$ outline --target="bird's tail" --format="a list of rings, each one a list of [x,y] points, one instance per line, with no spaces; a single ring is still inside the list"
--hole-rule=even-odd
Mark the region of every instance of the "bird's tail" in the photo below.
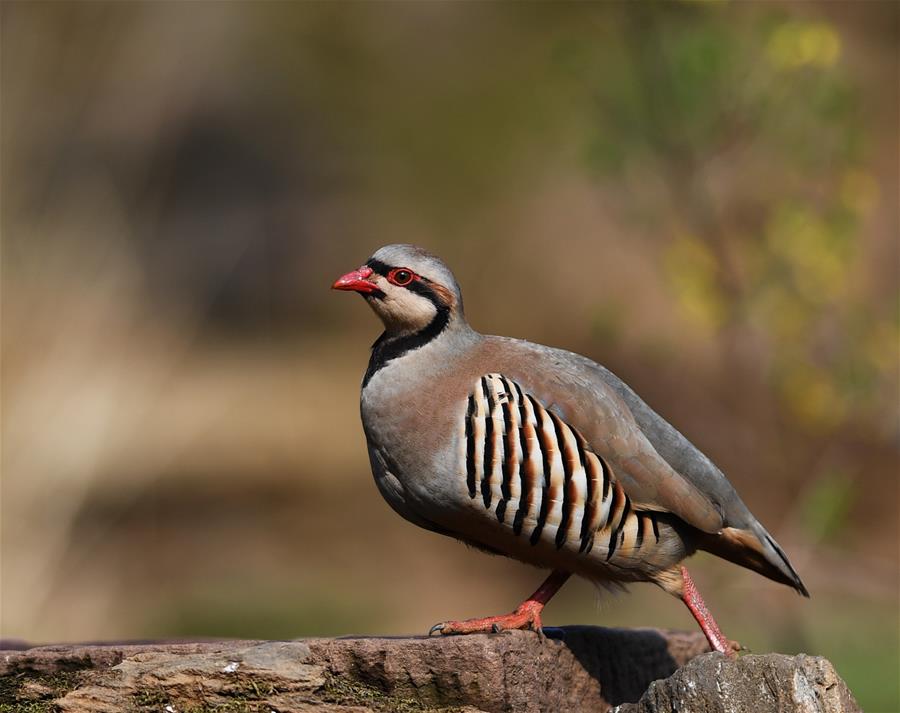
[[[775,581],[794,588],[797,592],[806,597],[811,596],[782,549],[778,544],[758,522],[754,521],[748,528],[726,527],[718,533],[704,536],[698,544],[700,548],[758,573]]]

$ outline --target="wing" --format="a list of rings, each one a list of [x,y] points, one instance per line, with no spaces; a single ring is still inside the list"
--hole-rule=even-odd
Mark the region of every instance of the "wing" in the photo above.
[[[499,374],[489,374],[481,377],[468,397],[464,428],[466,486],[469,497],[530,545],[552,543],[557,548],[588,555],[597,546],[607,559],[636,556],[644,547],[660,540],[658,512],[635,507],[607,459],[595,452],[581,433],[511,379]]]
[[[605,384],[612,388],[625,403],[642,431],[653,447],[673,469],[720,506],[727,526],[749,527],[756,520],[738,495],[734,488],[719,468],[683,435],[649,406],[626,384],[614,374],[602,366],[592,364]]]

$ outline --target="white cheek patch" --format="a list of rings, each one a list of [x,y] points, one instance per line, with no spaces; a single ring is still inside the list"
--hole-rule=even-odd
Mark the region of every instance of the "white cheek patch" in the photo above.
[[[411,331],[417,331],[426,326],[433,320],[437,313],[437,309],[431,301],[404,288],[393,285],[383,277],[379,277],[374,283],[386,294],[383,298],[371,300],[372,307],[381,317],[387,327],[394,330]]]

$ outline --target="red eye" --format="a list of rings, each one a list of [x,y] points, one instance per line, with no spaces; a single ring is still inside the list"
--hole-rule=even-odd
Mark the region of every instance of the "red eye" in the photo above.
[[[416,275],[413,272],[404,268],[398,268],[390,271],[388,275],[389,282],[399,286],[405,286],[411,283]]]

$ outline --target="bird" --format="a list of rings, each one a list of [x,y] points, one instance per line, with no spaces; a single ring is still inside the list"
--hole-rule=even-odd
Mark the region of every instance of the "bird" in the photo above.
[[[359,293],[383,323],[384,330],[373,345],[361,388],[360,413],[376,487],[393,510],[413,524],[494,554],[505,555],[551,572],[539,588],[510,614],[436,623],[429,634],[446,635],[524,629],[542,632],[542,609],[573,574],[610,589],[638,582],[651,582],[686,604],[713,649],[733,658],[739,646],[723,635],[682,561],[701,549],[810,596],[784,551],[749,510],[720,469],[611,371],[580,354],[509,337],[482,335],[467,323],[460,286],[443,260],[416,245],[394,244],[379,248],[362,266],[336,279],[332,289]]]

